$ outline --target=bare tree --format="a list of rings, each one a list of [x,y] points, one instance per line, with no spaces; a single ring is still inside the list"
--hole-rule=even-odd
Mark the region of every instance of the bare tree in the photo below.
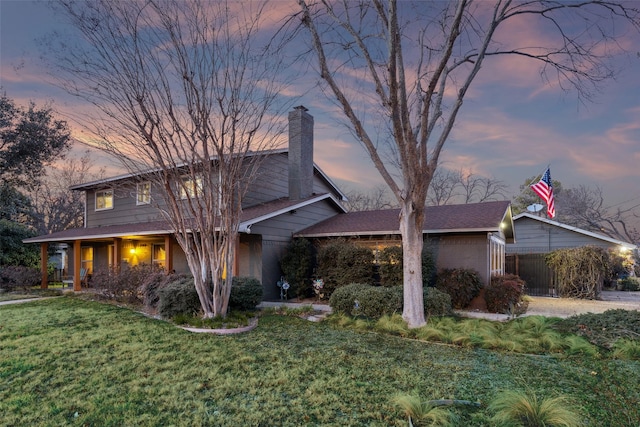
[[[581,98],[589,99],[601,81],[613,75],[607,61],[616,35],[616,23],[639,26],[638,11],[633,4],[603,1],[568,2],[496,0],[490,3],[465,0],[446,2],[400,2],[396,0],[336,1],[322,0],[314,1],[298,0],[302,15],[302,23],[310,33],[312,46],[318,60],[319,74],[343,112],[357,138],[363,143],[375,166],[397,199],[401,209],[400,222],[404,256],[404,302],[403,317],[412,328],[425,325],[420,259],[423,243],[422,229],[427,191],[438,165],[441,153],[453,127],[470,85],[476,78],[485,60],[502,55],[512,55],[539,63],[544,77],[556,77],[561,87],[575,89]],[[516,38],[498,39],[496,32],[507,23],[519,23],[538,19],[549,24],[545,40],[551,40],[550,45],[517,45]],[[400,178],[395,179],[371,130],[385,127],[390,130],[389,140],[400,164]]]
[[[387,209],[395,208],[396,207],[393,202],[389,200],[388,190],[385,186],[379,185],[372,189],[365,191],[350,190],[345,192],[348,200],[344,203],[346,208],[349,212],[360,211],[365,211]]]
[[[206,317],[226,316],[231,286],[242,199],[253,181],[264,152],[279,143],[286,124],[283,114],[289,105],[275,102],[285,86],[277,82],[286,66],[274,38],[262,24],[267,15],[264,3],[247,3],[156,0],[116,2],[105,0],[78,2],[64,0],[59,3],[66,16],[83,37],[79,45],[57,44],[56,70],[63,78],[62,83],[68,91],[91,102],[101,115],[92,118],[93,130],[101,137],[100,147],[112,154],[133,173],[159,190],[159,200],[155,200],[184,252]]]
[[[503,181],[492,178],[479,175],[471,171],[465,171],[461,169],[457,171],[453,171],[446,169],[438,168],[435,172],[432,178],[427,195],[427,204],[436,206],[457,203],[467,204],[468,203],[479,203],[494,200],[503,200],[506,198],[505,193],[508,187]]]
[[[581,184],[578,188],[566,189],[563,193],[561,204],[558,213],[561,221],[574,226],[606,235],[619,240],[635,243],[640,242],[640,231],[635,224],[640,221],[640,202],[632,203],[606,207],[601,187],[592,188]]]
[[[84,224],[84,197],[80,192],[70,190],[71,186],[103,178],[105,173],[104,167],[97,168],[91,153],[87,150],[79,157],[67,156],[64,162],[50,168],[42,179],[35,185],[27,190],[27,194],[33,205],[35,220],[35,227],[39,234],[46,234],[73,228],[81,228]]]

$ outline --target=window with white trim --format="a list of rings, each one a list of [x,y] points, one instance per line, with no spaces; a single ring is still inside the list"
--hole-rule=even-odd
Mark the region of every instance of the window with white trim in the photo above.
[[[95,210],[97,211],[102,210],[113,209],[114,195],[112,189],[96,191],[95,196]]]
[[[142,182],[137,184],[136,199],[136,205],[143,205],[150,204],[151,198],[151,182]]]
[[[180,188],[180,195],[181,199],[193,198],[197,195],[202,193],[203,187],[203,181],[201,177],[196,178],[188,177],[182,177],[182,184]]]

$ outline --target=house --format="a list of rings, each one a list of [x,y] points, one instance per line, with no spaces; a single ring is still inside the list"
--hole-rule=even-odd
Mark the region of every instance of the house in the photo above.
[[[248,156],[263,156],[258,173],[260,178],[251,184],[250,190],[242,200],[242,209],[233,275],[254,277],[262,281],[265,299],[275,299],[280,296],[276,284],[281,275],[279,261],[293,236],[323,239],[349,236],[375,251],[386,245],[400,245],[398,210],[347,213],[341,203],[347,198],[332,181],[313,161],[313,118],[301,105],[289,113],[289,147],[284,149],[248,154]],[[142,173],[122,175],[77,185],[71,189],[85,193],[85,227],[25,239],[24,243],[40,243],[42,258],[42,286],[47,287],[47,253],[49,244],[66,244],[69,249],[65,270],[71,278],[74,290],[81,290],[83,278],[90,277],[93,272],[119,266],[149,264],[180,273],[189,273],[185,255],[174,236],[175,231],[162,217],[163,199],[159,190]],[[423,233],[434,251],[437,268],[465,267],[476,269],[487,283],[490,275],[504,272],[505,244],[514,240],[514,232],[509,201],[430,207],[426,209]]]
[[[542,296],[555,295],[553,283],[553,275],[544,260],[544,255],[558,249],[573,248],[590,245],[629,254],[638,249],[636,245],[555,221],[529,213],[522,213],[514,216],[514,226],[518,237],[517,241],[507,245],[506,254],[507,272],[518,275],[527,282],[527,292],[531,295],[538,295]]]
[[[431,248],[437,269],[454,268],[466,268],[478,271],[485,284],[489,282],[491,275],[504,273],[505,248],[507,243],[514,243],[515,236],[509,201],[494,201],[481,203],[425,207],[423,231],[425,242]],[[351,239],[357,243],[378,251],[389,245],[401,245],[401,238],[399,230],[399,208],[372,211],[341,213],[298,232],[296,236],[316,240],[341,237]]]
[[[239,241],[233,275],[257,277],[264,284],[265,298],[275,298],[277,293],[276,281],[281,277],[279,261],[293,234],[323,220],[346,211],[340,202],[347,198],[323,171],[313,161],[313,118],[304,107],[296,107],[289,115],[289,147],[284,149],[248,154],[265,156],[260,164],[259,179],[253,183],[247,195],[243,198]],[[48,244],[66,243],[73,252],[68,257],[67,270],[73,278],[74,290],[81,290],[81,271],[91,275],[94,271],[120,265],[152,264],[177,273],[189,273],[185,255],[173,236],[173,231],[161,215],[162,197],[154,197],[159,190],[144,180],[143,174],[127,174],[74,186],[72,190],[85,192],[85,227],[25,239],[24,243],[41,243],[43,287],[47,286],[46,266]]]

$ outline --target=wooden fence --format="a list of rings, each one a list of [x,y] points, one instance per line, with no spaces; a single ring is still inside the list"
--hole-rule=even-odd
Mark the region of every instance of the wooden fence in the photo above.
[[[554,284],[554,276],[553,272],[547,265],[544,259],[545,254],[515,254],[511,255],[506,255],[505,266],[505,273],[510,274],[516,274],[526,282],[526,294],[534,296],[557,296]]]

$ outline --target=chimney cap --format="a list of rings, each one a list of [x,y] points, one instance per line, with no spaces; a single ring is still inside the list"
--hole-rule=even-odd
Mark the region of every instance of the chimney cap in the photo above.
[[[307,112],[308,110],[307,108],[302,105],[294,107],[294,110],[301,110]]]

